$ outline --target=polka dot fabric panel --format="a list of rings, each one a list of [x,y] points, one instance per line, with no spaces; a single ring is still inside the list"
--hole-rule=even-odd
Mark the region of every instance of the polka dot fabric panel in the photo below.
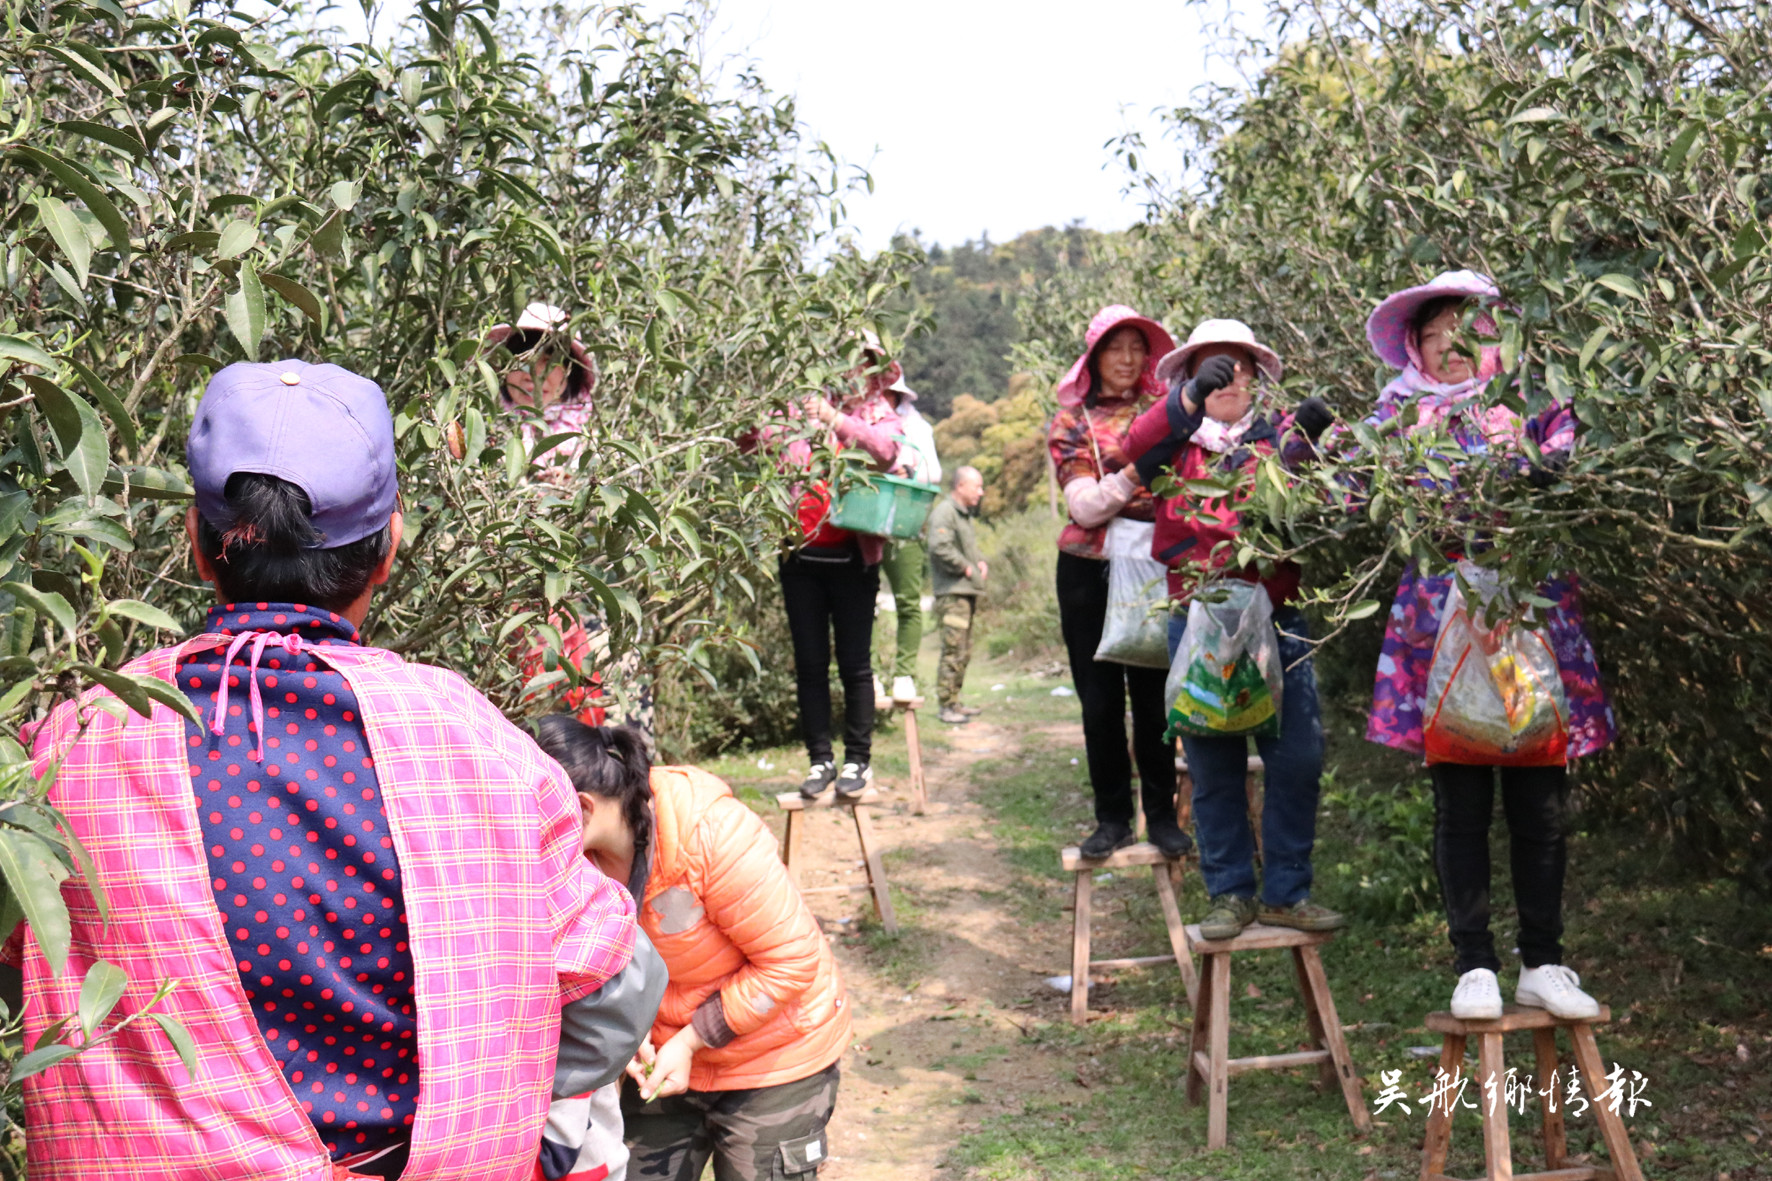
[[[358,643],[354,626],[333,612],[298,605],[253,604],[212,609],[205,631],[232,637],[264,632],[302,637],[301,650],[292,654],[280,643],[263,646],[255,674],[246,656],[258,646],[187,652],[178,670],[178,685],[204,715],[204,726],[187,723],[190,770],[215,896],[247,998],[278,1066],[334,1158],[403,1139],[413,1121],[419,1084],[412,964],[399,866],[357,700],[348,682],[315,649]],[[256,674],[263,718],[262,741],[250,690]]]

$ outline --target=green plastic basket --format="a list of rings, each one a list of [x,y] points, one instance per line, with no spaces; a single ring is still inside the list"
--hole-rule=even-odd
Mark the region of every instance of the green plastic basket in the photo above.
[[[854,532],[906,539],[918,537],[939,491],[935,486],[893,476],[874,474],[859,477],[838,499],[831,517],[832,524]]]

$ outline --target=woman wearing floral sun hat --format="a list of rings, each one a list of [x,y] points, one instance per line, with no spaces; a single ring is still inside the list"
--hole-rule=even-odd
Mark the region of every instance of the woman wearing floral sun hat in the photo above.
[[[1254,566],[1232,569],[1229,558],[1242,523],[1233,497],[1207,501],[1179,495],[1158,498],[1153,555],[1169,567],[1169,593],[1175,604],[1185,603],[1208,581],[1227,578],[1261,583],[1270,599],[1284,677],[1278,736],[1255,738],[1264,766],[1262,900],[1259,904],[1245,782],[1249,738],[1243,734],[1183,737],[1193,784],[1193,810],[1210,907],[1200,924],[1201,933],[1209,939],[1232,939],[1253,921],[1317,931],[1343,927],[1343,916],[1309,900],[1323,750],[1321,718],[1307,623],[1293,603],[1301,573],[1294,563],[1281,564],[1265,577]],[[1258,376],[1277,384],[1283,372],[1279,356],[1239,320],[1210,318],[1196,327],[1185,345],[1163,357],[1156,371],[1170,393],[1134,422],[1125,447],[1147,487],[1167,468],[1183,481],[1246,473],[1273,454],[1289,469],[1315,459],[1317,439],[1333,420],[1321,398],[1307,398],[1292,416],[1271,415],[1269,394],[1257,386]],[[1170,654],[1178,650],[1186,629],[1186,614],[1170,616]]]
[[[1458,345],[1467,312],[1476,309],[1471,326],[1477,335],[1493,335],[1496,324],[1484,307],[1497,301],[1500,292],[1489,277],[1469,270],[1443,273],[1430,282],[1395,293],[1378,305],[1367,322],[1367,337],[1380,358],[1402,372],[1383,389],[1369,423],[1379,424],[1415,407],[1414,432],[1436,429],[1448,434],[1470,463],[1488,455],[1520,467],[1535,487],[1555,483],[1574,443],[1575,421],[1569,410],[1555,403],[1529,421],[1481,397],[1486,384],[1501,370],[1498,348],[1482,347],[1474,359]],[[1579,988],[1579,976],[1561,964],[1562,896],[1566,857],[1563,811],[1567,790],[1566,764],[1499,768],[1518,918],[1522,970],[1515,999],[1570,1019],[1593,1017],[1599,1004]],[[1502,1015],[1498,960],[1489,928],[1490,859],[1488,837],[1498,768],[1439,762],[1430,766],[1436,805],[1434,854],[1460,977],[1450,1006],[1455,1016],[1473,1019]],[[1453,585],[1453,574],[1424,574],[1412,565],[1404,571],[1384,635],[1367,734],[1369,741],[1424,754],[1423,706],[1440,620]],[[1568,701],[1568,758],[1592,754],[1612,742],[1617,731],[1582,617],[1577,578],[1572,572],[1551,579],[1536,592],[1554,605],[1545,615],[1545,628]],[[1530,438],[1543,456],[1542,465],[1528,465],[1519,448],[1522,438]]]
[[[1100,858],[1135,841],[1131,775],[1136,761],[1149,839],[1170,858],[1184,855],[1193,844],[1177,823],[1174,800],[1174,744],[1165,737],[1164,671],[1095,661],[1108,611],[1108,565],[1103,552],[1109,524],[1116,518],[1150,522],[1154,512],[1150,494],[1135,478],[1123,442],[1135,417],[1159,398],[1162,390],[1155,373],[1156,360],[1173,348],[1173,339],[1162,326],[1121,304],[1098,311],[1085,332],[1085,350],[1055,389],[1059,408],[1048,430],[1048,447],[1070,516],[1060,535],[1056,582],[1060,621],[1083,720],[1085,748],[1098,828],[1080,844],[1083,857]],[[1129,753],[1124,719],[1129,697],[1132,720],[1132,757]]]

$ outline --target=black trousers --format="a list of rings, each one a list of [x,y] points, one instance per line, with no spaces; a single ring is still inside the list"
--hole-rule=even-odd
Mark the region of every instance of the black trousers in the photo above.
[[[1132,739],[1147,822],[1175,818],[1175,744],[1163,737],[1167,724],[1164,696],[1165,670],[1132,667],[1093,659],[1102,635],[1108,604],[1107,562],[1059,552],[1056,581],[1061,628],[1081,709],[1089,774],[1094,793],[1097,822],[1131,824],[1135,817],[1131,789],[1132,759],[1129,755],[1124,719],[1129,695],[1133,722]]]
[[[1491,868],[1488,834],[1494,807],[1494,788],[1498,770],[1509,837],[1510,862],[1519,923],[1519,949],[1526,968],[1562,963],[1562,899],[1566,865],[1564,810],[1568,775],[1564,766],[1521,768],[1439,764],[1430,767],[1436,804],[1434,853],[1459,974],[1478,968],[1501,969],[1489,927]]]
[[[854,545],[837,561],[815,561],[800,553],[782,559],[778,570],[793,648],[797,696],[803,738],[812,763],[833,761],[832,712],[829,671],[834,633],[836,661],[845,696],[844,759],[863,765],[870,763],[875,704],[871,660],[872,633],[879,578],[878,566],[866,566]]]

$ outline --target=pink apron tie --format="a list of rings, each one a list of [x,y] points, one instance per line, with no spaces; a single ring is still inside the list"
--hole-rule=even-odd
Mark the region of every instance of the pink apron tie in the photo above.
[[[264,756],[265,717],[261,693],[257,678],[260,660],[267,644],[279,644],[289,655],[298,656],[305,646],[300,635],[269,632],[247,632],[235,637],[225,654],[217,700],[217,706],[210,725],[211,733],[218,736],[224,734],[229,694],[229,678],[231,663],[248,641],[253,641],[248,667],[248,683],[252,725],[257,731],[257,749],[249,754],[252,761],[262,763]]]

